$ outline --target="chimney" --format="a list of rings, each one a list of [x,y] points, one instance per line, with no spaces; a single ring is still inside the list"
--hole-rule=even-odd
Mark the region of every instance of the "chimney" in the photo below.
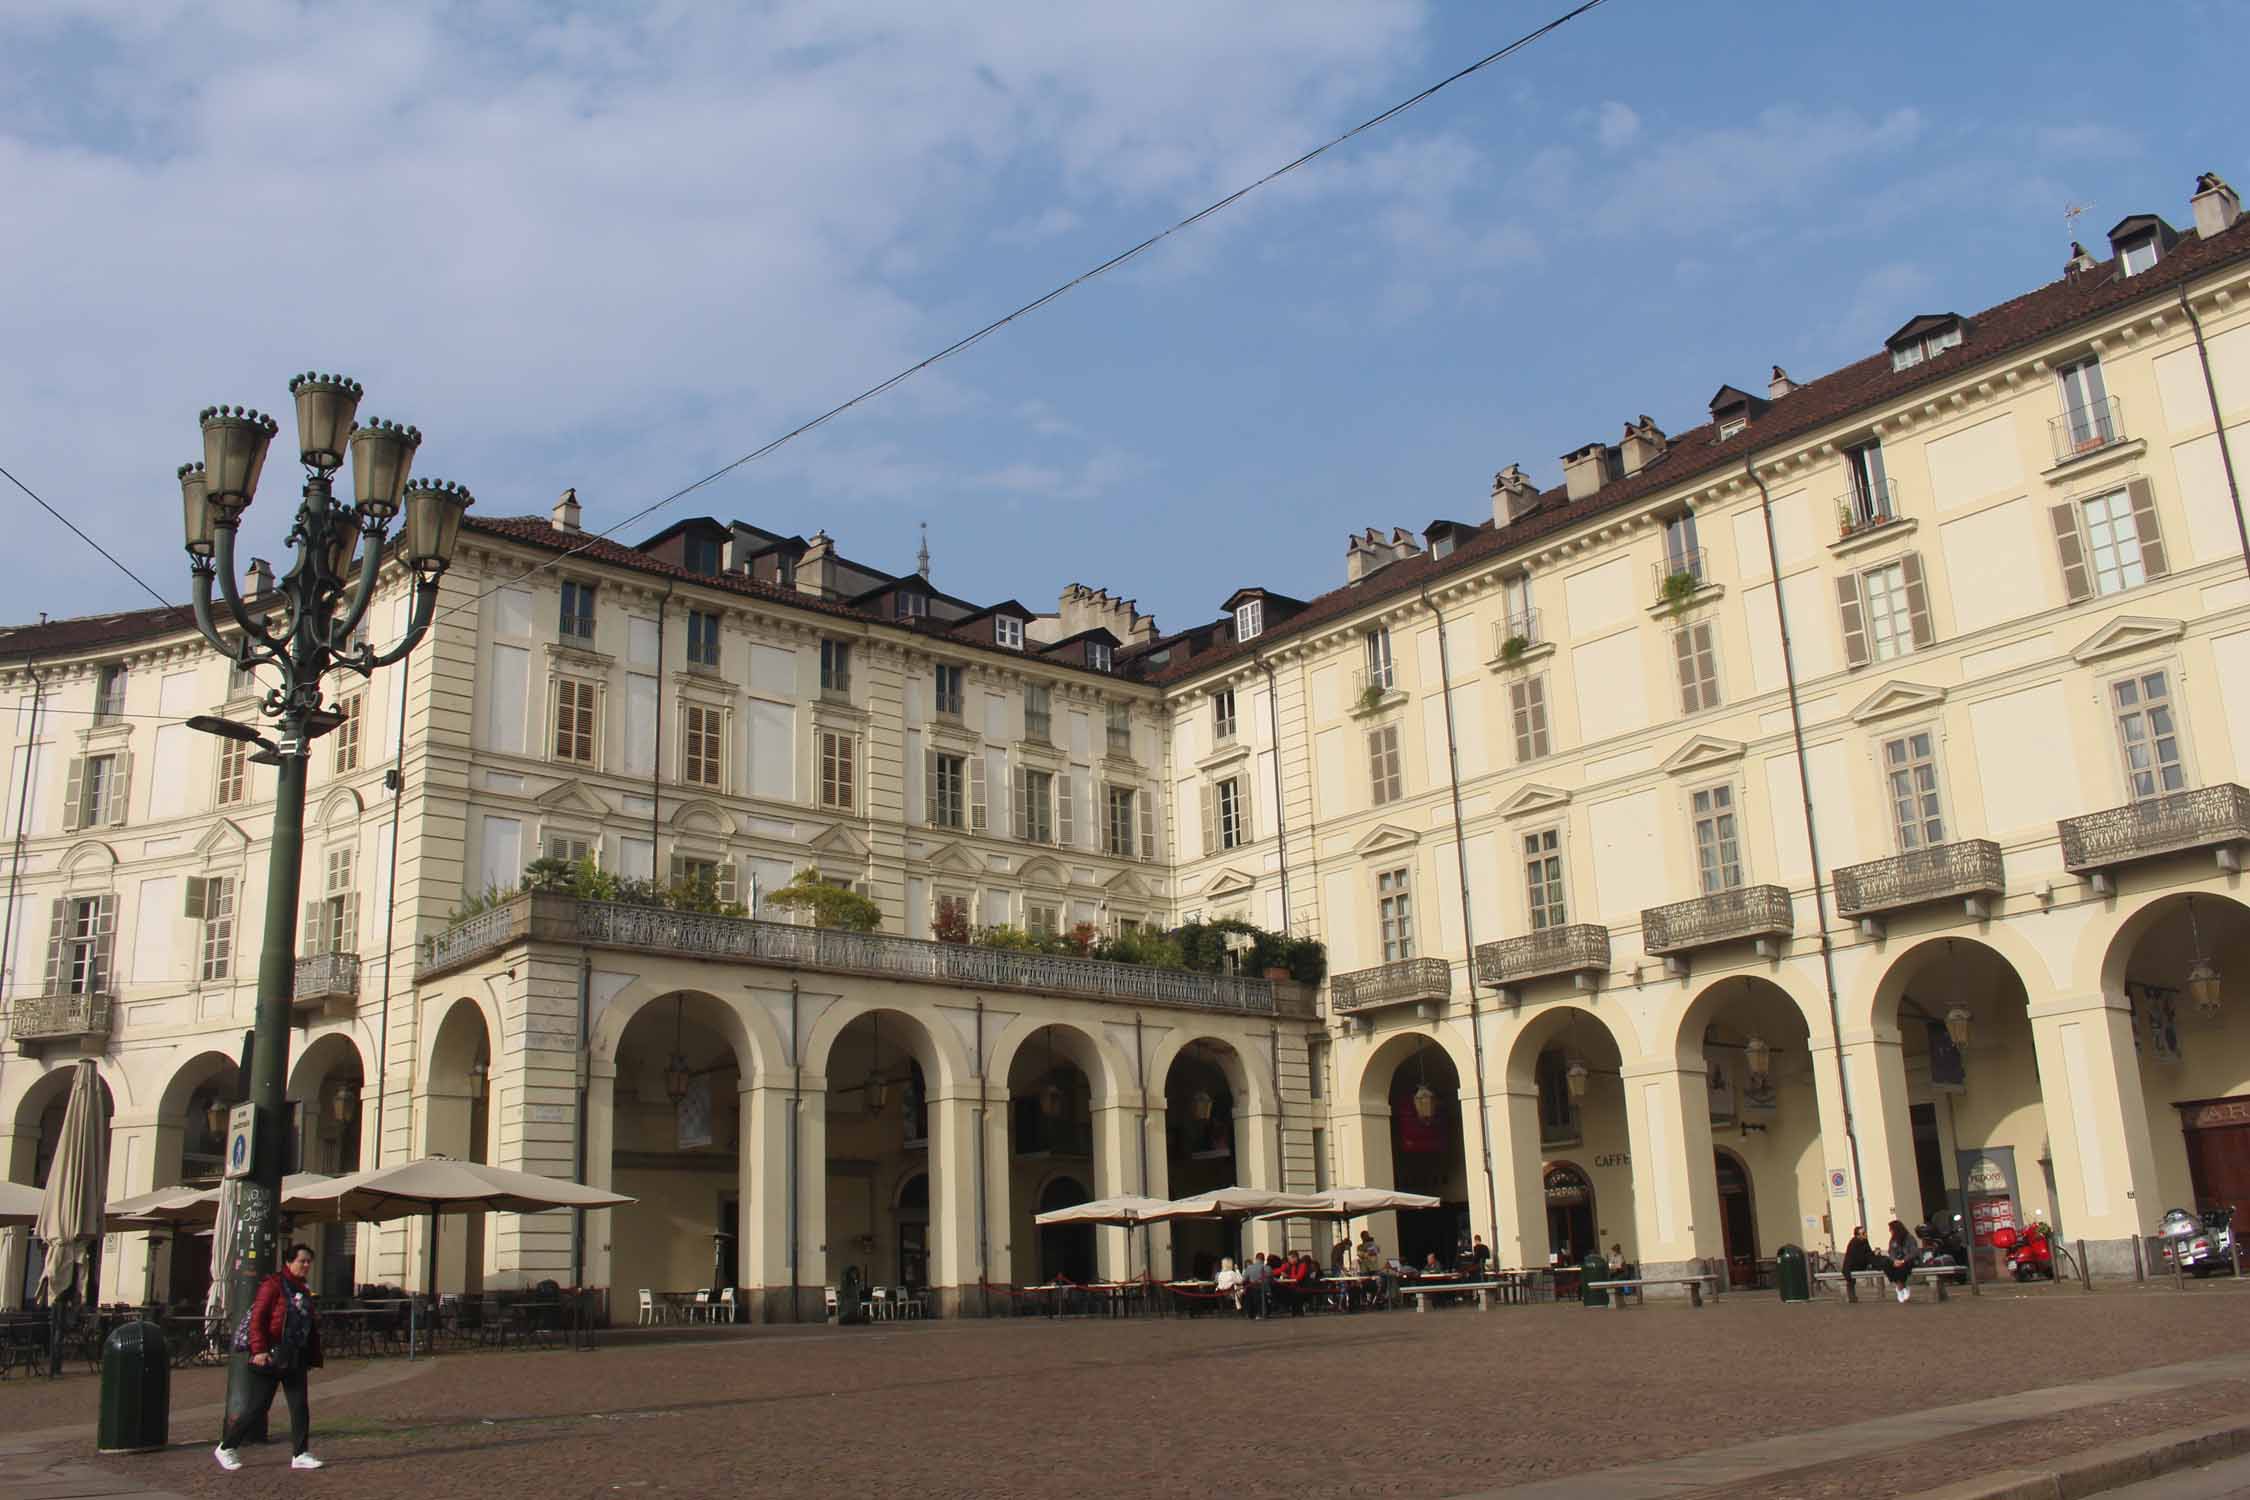
[[[580,531],[582,511],[573,487],[562,492],[551,513],[551,524],[555,530],[572,533]]]
[[[814,534],[797,566],[796,585],[799,592],[823,598],[833,596],[835,575],[834,546],[831,538],[822,529]]]
[[[1636,423],[1627,423],[1619,447],[1623,475],[1637,474],[1662,455],[1666,446],[1666,437],[1647,414],[1641,414]]]
[[[1772,367],[1772,372],[1769,384],[1769,398],[1777,400],[1797,389],[1797,385],[1787,375],[1783,368],[1777,364]]]
[[[275,580],[271,565],[266,559],[253,557],[250,562],[243,579],[242,592],[245,599],[269,593],[275,588]]]
[[[1610,449],[1598,442],[1589,444],[1562,457],[1567,498],[1573,502],[1595,494],[1608,478]]]
[[[2230,228],[2241,215],[2241,201],[2236,191],[2215,173],[2204,173],[2197,178],[2196,190],[2190,201],[2198,237],[2209,240]]]
[[[1512,463],[1494,476],[1492,495],[1494,525],[1503,526],[1523,518],[1537,502],[1539,491],[1517,464]]]

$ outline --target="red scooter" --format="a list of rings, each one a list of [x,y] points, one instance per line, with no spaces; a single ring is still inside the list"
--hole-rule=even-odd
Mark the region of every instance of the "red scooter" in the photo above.
[[[2033,1280],[2054,1280],[2055,1272],[2049,1233],[2043,1225],[2035,1223],[2022,1229],[2005,1226],[1996,1227],[1991,1234],[1991,1244],[2005,1252],[2011,1277],[2019,1282]]]

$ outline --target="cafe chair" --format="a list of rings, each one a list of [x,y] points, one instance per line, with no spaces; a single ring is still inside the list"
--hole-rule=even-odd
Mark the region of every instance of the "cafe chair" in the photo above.
[[[688,1321],[695,1323],[702,1323],[710,1321],[712,1289],[706,1287],[698,1289],[695,1294],[693,1307],[690,1311]]]
[[[825,1314],[827,1321],[833,1322],[837,1321],[839,1314],[837,1289],[831,1285],[823,1287]]]
[[[735,1287],[729,1286],[720,1290],[717,1305],[717,1320],[730,1325],[738,1321]]]
[[[639,1310],[639,1326],[649,1326],[658,1322],[658,1313],[654,1300],[652,1290],[644,1287],[638,1290]]]

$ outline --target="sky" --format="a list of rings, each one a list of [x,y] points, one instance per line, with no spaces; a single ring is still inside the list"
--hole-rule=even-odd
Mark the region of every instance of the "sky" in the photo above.
[[[195,413],[219,401],[285,417],[244,551],[278,558],[293,501],[286,380],[300,370],[349,372],[368,387],[360,412],[421,427],[416,473],[466,483],[481,514],[545,513],[566,486],[604,529],[1550,19],[1567,1],[1040,4],[1021,0],[775,0],[763,5],[124,0],[7,0],[0,27],[0,463],[176,603],[188,596],[173,470],[201,453]],[[1976,310],[2060,275],[2073,205],[2089,246],[2126,213],[2156,211],[2179,227],[2198,171],[2250,185],[2250,97],[2229,84],[2242,14],[2217,0],[1837,7],[1786,0],[1613,1],[797,442],[617,531],[629,543],[694,514],[835,538],[847,557],[908,572],[924,522],[940,589],[1045,609],[1073,581],[1134,598],[1168,630],[1204,621],[1245,584],[1308,597],[1340,584],[1350,532],[1489,517],[1491,475],[1513,461],[1553,485],[1560,456],[1646,412],[1673,433],[1697,424],[1720,383],[1761,391],[1775,363],[1802,381],[1866,355],[1914,313]],[[148,605],[146,593],[4,483],[16,545],[0,552],[5,621]]]

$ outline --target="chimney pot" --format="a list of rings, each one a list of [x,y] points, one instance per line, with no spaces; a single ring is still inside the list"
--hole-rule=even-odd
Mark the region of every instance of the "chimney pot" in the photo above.
[[[2241,215],[2241,201],[2235,190],[2215,173],[2203,173],[2197,179],[2197,190],[2190,201],[2198,236],[2209,240],[2231,227]]]
[[[274,574],[271,565],[266,559],[253,557],[250,561],[243,580],[243,593],[246,598],[271,592],[275,586]]]
[[[553,528],[559,531],[575,533],[581,530],[582,511],[573,487],[563,491],[552,510],[551,521]]]
[[[2071,279],[2091,271],[2096,263],[2084,246],[2079,242],[2073,240],[2070,246],[2071,253],[2064,269],[2066,279]]]
[[[1665,452],[1666,437],[1647,414],[1641,414],[1636,422],[1627,422],[1618,451],[1622,474],[1630,475],[1640,472]]]
[[[1772,367],[1772,373],[1769,385],[1769,398],[1778,399],[1797,389],[1797,385],[1787,375],[1783,367],[1777,364]]]

